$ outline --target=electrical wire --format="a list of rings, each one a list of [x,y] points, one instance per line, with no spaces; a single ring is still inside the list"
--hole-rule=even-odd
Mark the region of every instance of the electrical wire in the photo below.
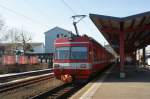
[[[75,9],[74,11],[72,7],[71,9],[71,6],[66,2],[64,1],[66,0],[61,0],[64,5],[74,14],[76,15],[77,13],[76,14]],[[86,24],[88,24],[86,21],[82,20],[82,22],[83,22],[85,27],[88,29],[89,29],[90,32],[89,32],[92,36],[92,30],[90,26]],[[80,9],[84,12],[86,12],[85,9],[83,9],[80,5]],[[108,43],[106,39],[104,38],[107,43]]]
[[[74,14],[76,15],[78,14],[74,11],[76,10],[72,10],[74,9],[66,2],[64,1],[66,0],[61,0],[64,5]],[[92,33],[92,31],[90,27],[88,25],[87,27],[87,22],[83,20],[81,21],[83,22],[85,27],[89,29],[90,33],[91,35]],[[85,10],[81,7],[80,7],[84,13]]]
[[[46,25],[42,25],[42,23],[27,16],[23,14],[9,8],[7,8],[7,7],[0,4],[0,7],[10,12],[25,18],[26,19],[32,22],[37,24],[38,22],[39,25],[47,27]]]
[[[65,2],[65,0],[61,0],[64,5],[74,14],[76,15],[77,13],[72,9],[73,8],[69,6],[68,3]]]

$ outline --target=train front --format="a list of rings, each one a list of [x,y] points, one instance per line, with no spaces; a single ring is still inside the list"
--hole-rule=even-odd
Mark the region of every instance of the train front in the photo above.
[[[89,49],[89,40],[85,37],[77,37],[69,38],[65,37],[67,38],[57,38],[55,41],[55,50],[53,66],[54,68],[54,73],[55,77],[65,82],[71,82],[75,80],[76,81],[84,81],[88,79],[90,75],[91,71],[91,66],[89,58],[89,53],[88,55]]]

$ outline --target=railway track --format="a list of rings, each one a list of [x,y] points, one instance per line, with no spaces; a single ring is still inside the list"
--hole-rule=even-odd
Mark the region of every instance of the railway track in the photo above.
[[[60,99],[64,98],[63,99],[68,97],[72,95],[74,93],[82,87],[80,86],[78,86],[74,84],[70,83],[71,84],[64,84],[53,89],[52,89],[49,91],[42,93],[39,95],[32,97],[30,98],[33,99]],[[5,92],[14,90],[18,88],[24,87],[28,85],[34,84],[42,81],[54,78],[54,77],[53,73],[49,73],[49,74],[40,75],[35,77],[26,78],[22,80],[17,80],[5,83],[0,85],[0,94],[2,93],[6,93]]]
[[[85,83],[78,85],[80,84],[75,84],[71,83],[69,84],[65,84],[56,88],[53,89],[46,92],[44,92],[38,95],[31,98],[32,99],[67,99],[72,96],[72,95],[78,91],[87,84]],[[105,71],[109,68],[111,67],[107,67],[103,69],[103,72],[102,71],[98,73],[98,74],[94,76],[94,80],[95,79],[98,79],[96,78],[102,75],[104,71]],[[90,81],[93,80],[93,79],[90,79]]]
[[[9,81],[18,79],[22,78],[26,78],[27,77],[40,75],[50,73],[54,70],[52,69],[45,69],[43,70],[30,71],[28,72],[16,73],[8,74],[0,75],[0,83],[4,83]]]
[[[24,77],[21,79],[13,80],[8,82],[0,83],[0,98],[3,99],[16,99],[17,96],[18,98],[19,99],[27,99],[41,93],[42,92],[46,92],[44,91],[50,90],[62,85],[64,83],[55,79],[54,74],[51,69],[51,73],[49,70],[50,73],[46,73],[47,71],[43,74],[37,75],[36,73],[36,76],[32,76],[24,78]]]
[[[15,89],[29,85],[37,83],[41,81],[47,80],[53,78],[54,78],[54,77],[53,73],[48,73],[50,74],[45,74],[37,76],[30,77],[28,78],[16,80],[4,83],[0,85],[0,93],[7,92],[5,91],[10,91]]]
[[[83,87],[83,85],[79,85],[71,83],[69,84],[65,84],[63,85],[48,91],[40,94],[40,95],[35,96],[30,99],[67,99],[68,98],[76,92]]]

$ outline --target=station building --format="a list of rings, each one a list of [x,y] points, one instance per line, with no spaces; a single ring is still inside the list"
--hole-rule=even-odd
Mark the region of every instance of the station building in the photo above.
[[[45,53],[53,53],[54,51],[54,41],[56,38],[63,37],[70,37],[75,34],[72,33],[72,32],[59,27],[55,27],[45,32]]]

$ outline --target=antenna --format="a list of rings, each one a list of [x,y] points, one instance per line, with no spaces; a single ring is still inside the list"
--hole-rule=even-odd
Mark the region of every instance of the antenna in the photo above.
[[[79,23],[82,19],[86,17],[86,15],[76,15],[72,16],[73,20],[73,24],[76,32],[76,35],[79,36],[78,30],[77,27],[77,23]]]

